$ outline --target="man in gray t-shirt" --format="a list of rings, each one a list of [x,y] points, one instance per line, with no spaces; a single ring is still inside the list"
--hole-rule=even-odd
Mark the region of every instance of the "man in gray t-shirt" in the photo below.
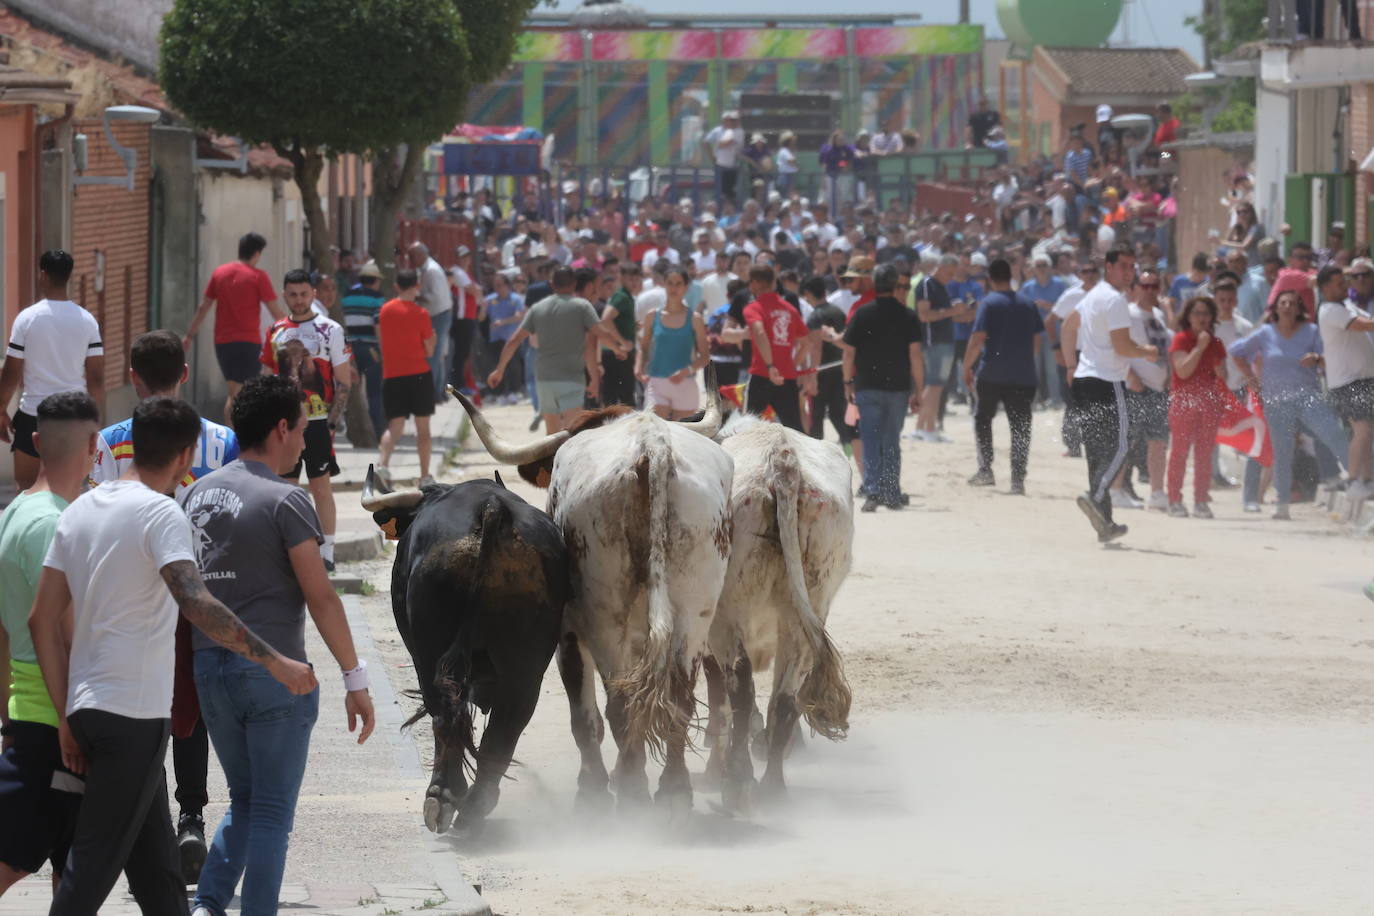
[[[601,370],[598,343],[603,342],[622,355],[628,351],[626,343],[601,326],[595,310],[588,301],[574,295],[575,275],[571,268],[561,267],[554,271],[551,281],[554,293],[529,307],[519,328],[504,345],[498,364],[488,377],[489,388],[499,387],[507,365],[526,338],[537,334],[538,346],[535,371],[538,400],[549,434],[568,427],[583,406],[584,392],[595,398],[599,391]]]
[[[190,486],[183,499],[183,507],[191,522],[197,563],[209,590],[267,642],[289,658],[305,662],[304,634],[305,598],[290,562],[288,549],[308,540],[318,545],[323,542],[320,523],[306,491],[287,482],[266,465],[256,461],[235,461]],[[198,630],[193,633],[193,650],[209,649],[216,644]]]
[[[319,521],[306,492],[278,476],[291,470],[304,449],[306,420],[302,392],[289,377],[259,375],[245,383],[233,405],[232,418],[242,457],[194,482],[180,501],[191,523],[196,560],[208,590],[243,618],[268,644],[290,658],[305,662],[304,622],[306,608],[342,672],[350,732],[362,718],[361,742],[372,732],[374,718],[365,663],[357,658],[341,600],[331,585],[317,546],[322,540]],[[225,912],[241,876],[243,912],[276,911],[292,819],[306,765],[310,735],[318,714],[319,690],[294,698],[259,676],[249,665],[195,633],[193,637],[195,681],[202,715],[225,776],[231,800],[200,875],[193,911]]]

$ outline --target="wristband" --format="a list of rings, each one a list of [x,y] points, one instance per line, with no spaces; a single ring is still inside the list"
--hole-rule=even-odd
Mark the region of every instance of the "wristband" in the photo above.
[[[797,371],[799,376],[814,375],[818,372],[815,368],[809,368]]]
[[[367,670],[367,662],[359,657],[357,668],[342,672],[346,691],[350,692],[369,689],[369,680]]]
[[[852,379],[845,379],[843,382],[844,385],[848,386],[856,384],[856,379],[850,378]]]

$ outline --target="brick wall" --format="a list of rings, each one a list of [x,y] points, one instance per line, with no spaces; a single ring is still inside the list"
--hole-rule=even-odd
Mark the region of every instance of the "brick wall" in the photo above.
[[[149,307],[150,198],[151,161],[148,125],[115,125],[113,129],[118,142],[137,151],[134,191],[114,186],[89,185],[74,187],[72,250],[77,265],[72,280],[72,295],[100,320],[105,350],[105,383],[108,391],[127,383],[128,353],[132,339],[147,330]],[[125,165],[106,140],[99,118],[77,120],[75,129],[87,136],[88,164],[84,175],[124,176]]]

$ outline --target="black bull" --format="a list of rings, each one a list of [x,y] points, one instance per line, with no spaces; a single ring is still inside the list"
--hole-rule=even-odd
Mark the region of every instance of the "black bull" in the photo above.
[[[393,567],[391,592],[396,625],[414,663],[423,705],[407,725],[428,714],[432,719],[435,746],[433,771],[424,806],[425,823],[433,832],[444,833],[457,813],[459,827],[477,824],[496,806],[500,783],[512,760],[518,739],[535,710],[544,674],[560,639],[563,611],[570,594],[568,560],[562,534],[547,515],[506,490],[499,481],[476,480],[453,485],[433,485],[418,491],[376,494],[371,469],[362,499],[383,531],[400,540]],[[489,715],[479,748],[474,742],[473,707]],[[475,773],[470,791],[465,778],[473,769]]]

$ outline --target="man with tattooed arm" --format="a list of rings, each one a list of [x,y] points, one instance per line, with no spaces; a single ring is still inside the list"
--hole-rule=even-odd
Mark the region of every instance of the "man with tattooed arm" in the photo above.
[[[190,522],[169,495],[192,467],[202,430],[199,415],[184,401],[158,396],[139,403],[131,420],[135,460],[124,474],[75,500],[60,518],[44,563],[29,621],[37,661],[57,714],[63,765],[87,780],[69,857],[50,912],[64,916],[95,916],[123,869],[132,893],[145,914],[186,914],[187,906],[169,812],[164,768],[173,685],[173,646],[178,610],[216,643],[260,669],[294,695],[310,694],[318,688],[311,666],[273,649],[208,592],[196,567]]]

